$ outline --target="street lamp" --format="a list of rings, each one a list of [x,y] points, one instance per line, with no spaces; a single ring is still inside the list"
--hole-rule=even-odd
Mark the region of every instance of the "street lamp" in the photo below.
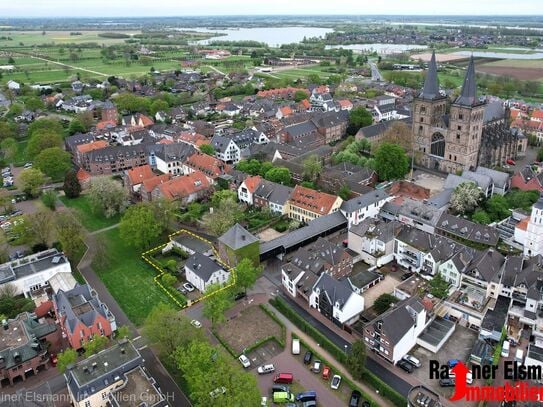
[[[347,353],[347,344],[344,345],[345,353],[346,355]]]

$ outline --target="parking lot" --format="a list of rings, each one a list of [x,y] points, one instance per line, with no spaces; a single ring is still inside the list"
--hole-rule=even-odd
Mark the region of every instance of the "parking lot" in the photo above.
[[[442,364],[446,364],[449,359],[457,359],[466,362],[469,360],[471,350],[479,334],[474,331],[457,324],[454,332],[441,349],[435,354],[419,346],[415,348],[409,353],[419,359],[422,365],[420,368],[414,370],[412,374],[424,384],[444,397],[450,397],[455,388],[441,388],[437,380],[429,380],[429,360],[437,360]],[[477,383],[474,380],[474,385]]]
[[[271,360],[284,351],[275,340],[271,340],[254,350],[245,355],[250,359],[251,363],[251,369],[254,369],[256,373],[256,368],[261,365],[266,364]]]

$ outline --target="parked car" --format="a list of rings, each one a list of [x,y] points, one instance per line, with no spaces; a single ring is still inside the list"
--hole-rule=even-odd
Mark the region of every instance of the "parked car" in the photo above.
[[[397,364],[397,366],[408,373],[412,373],[414,369],[414,366],[410,363],[404,360],[400,360]]]
[[[274,384],[272,387],[272,393],[279,392],[289,392],[290,390],[289,386],[281,384]]]
[[[195,289],[193,285],[188,282],[187,282],[183,284],[183,288],[188,292],[193,292]]]
[[[24,164],[24,169],[32,168],[33,164],[30,162],[28,162]]]
[[[334,375],[331,382],[331,388],[335,390],[336,390],[340,387],[341,381],[342,379],[340,375]]]
[[[459,363],[459,360],[457,359],[450,359],[452,360],[448,360],[447,364],[449,368],[450,369],[451,369]]]
[[[296,399],[295,398],[293,394],[289,392],[274,392],[273,395],[273,402],[278,404],[279,403],[285,403],[292,402]]]
[[[300,340],[296,338],[293,338],[292,341],[292,353],[293,355],[297,355],[300,354]]]
[[[322,378],[325,380],[329,380],[330,376],[331,370],[329,366],[324,366],[322,374]]]
[[[473,382],[473,378],[472,371],[470,370],[467,372],[466,379],[467,384],[472,384]],[[454,372],[451,370],[450,369],[448,373],[449,379],[455,380],[456,376]]]
[[[182,287],[178,287],[176,290],[180,292],[182,294],[187,294],[187,291]]]
[[[320,360],[315,360],[311,369],[313,373],[320,373],[321,369],[321,365],[322,365]]]
[[[317,397],[317,395],[316,391],[307,391],[299,393],[296,396],[296,401],[304,402],[309,401],[315,401]]]
[[[501,355],[503,357],[509,357],[510,347],[510,342],[506,340],[505,339],[502,346]]]
[[[303,402],[301,407],[317,407],[317,404],[315,400],[310,400]]]
[[[280,373],[275,375],[273,380],[275,384],[276,383],[289,384],[293,383],[293,374],[291,373]]]
[[[197,320],[193,319],[190,324],[196,328],[201,328],[202,326],[201,322],[200,322]]]
[[[223,385],[222,387],[219,387],[210,392],[209,394],[211,398],[216,398],[222,394],[224,394],[226,393],[226,389]]]
[[[418,359],[411,355],[407,354],[405,355],[404,355],[402,359],[410,363],[417,368],[421,366],[421,362]]]
[[[450,378],[446,378],[448,379],[440,379],[439,381],[439,385],[442,387],[454,387],[455,385],[455,380]]]
[[[304,364],[310,364],[312,359],[312,353],[311,351],[307,351],[304,356]]]
[[[353,390],[351,394],[351,395],[348,406],[351,407],[359,407],[359,405],[361,398],[361,393],[357,390]]]
[[[401,276],[401,280],[404,281],[408,279],[412,276],[413,276],[414,273],[412,272],[406,272],[405,274]]]
[[[244,368],[246,368],[250,367],[251,364],[249,358],[247,358],[247,356],[243,355],[240,355],[238,359]]]
[[[258,367],[257,370],[258,374],[267,374],[271,373],[275,371],[275,368],[273,364],[269,364],[267,365],[263,365]]]

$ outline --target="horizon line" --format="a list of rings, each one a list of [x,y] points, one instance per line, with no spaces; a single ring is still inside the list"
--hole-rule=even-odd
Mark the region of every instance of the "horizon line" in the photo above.
[[[375,14],[371,13],[365,14],[332,14],[328,13],[316,14],[280,14],[259,13],[255,14],[204,14],[182,15],[166,16],[168,15],[117,15],[113,16],[101,15],[90,16],[68,15],[42,16],[27,16],[21,15],[5,16],[1,16],[0,20],[12,18],[20,19],[59,18],[79,18],[83,19],[104,18],[181,18],[204,17],[240,17],[263,16],[285,16],[298,17],[307,16],[324,17],[328,16],[333,17],[374,17],[378,16],[385,17],[497,17],[543,17],[543,14],[514,14],[510,13],[504,14]]]

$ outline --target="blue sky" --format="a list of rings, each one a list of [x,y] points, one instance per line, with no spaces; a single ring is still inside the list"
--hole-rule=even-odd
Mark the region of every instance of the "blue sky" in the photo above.
[[[338,1],[322,0],[274,0],[270,1],[260,0],[16,0],[0,0],[0,17],[98,16],[110,17],[121,16],[164,16],[265,14],[365,14],[456,15],[542,15],[541,0],[436,0],[342,0]]]

